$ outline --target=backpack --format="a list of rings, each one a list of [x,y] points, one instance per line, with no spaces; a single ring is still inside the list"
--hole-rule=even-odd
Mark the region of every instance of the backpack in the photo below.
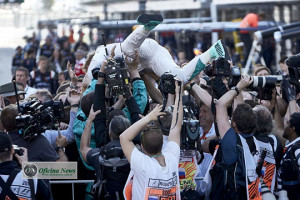
[[[212,188],[211,186],[212,191],[210,194],[210,199],[215,200],[227,199],[238,200],[243,199],[247,199],[247,194],[246,187],[247,184],[245,180],[246,175],[246,168],[245,164],[244,151],[240,137],[238,135],[237,140],[236,148],[238,157],[236,162],[231,165],[227,165],[222,158],[222,150],[221,146],[220,146],[216,156],[216,162],[214,166],[210,171],[210,174],[212,178]],[[246,139],[246,141],[252,154],[256,153],[256,149],[253,137],[251,137]]]
[[[128,161],[124,155],[121,146],[113,146],[109,145],[102,148],[99,153],[100,175],[96,179],[91,191],[95,199],[123,199],[122,192],[126,182],[128,175],[130,171],[130,166]]]

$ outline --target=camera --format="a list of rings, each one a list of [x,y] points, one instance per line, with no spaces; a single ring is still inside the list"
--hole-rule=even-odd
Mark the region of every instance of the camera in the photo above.
[[[199,138],[199,132],[200,128],[199,124],[199,120],[196,120],[194,114],[192,110],[187,108],[186,106],[183,106],[184,115],[183,116],[183,122],[181,132],[181,149],[188,150],[195,150],[196,148],[196,144]]]
[[[110,94],[113,96],[123,95],[125,98],[129,98],[130,96],[129,80],[128,71],[125,65],[125,62],[123,58],[119,57],[119,58],[107,60],[107,64],[105,67],[106,81],[110,89]]]
[[[204,72],[206,75],[210,77],[215,76],[220,76],[229,77],[231,73],[230,65],[226,59],[222,57],[218,57],[220,58],[216,59],[210,64],[205,67]]]
[[[175,94],[175,88],[176,90],[175,81],[177,80],[179,85],[181,85],[181,81],[175,77],[170,73],[166,72],[161,76],[158,88],[161,92],[161,93],[166,94],[166,93],[171,94]]]
[[[261,100],[271,100],[272,98],[273,89],[275,88],[276,84],[282,81],[283,79],[283,75],[272,75],[268,76],[252,76],[253,82],[249,87],[248,85],[248,89],[255,91],[258,93],[257,98]],[[232,67],[231,74],[228,81],[228,87],[231,88],[237,85],[240,80],[241,76],[240,71],[238,67]]]
[[[20,112],[16,119],[17,129],[19,130],[19,134],[22,135],[25,140],[30,140],[34,137],[46,131],[46,130],[56,128],[58,125],[58,120],[63,119],[65,116],[63,102],[61,101],[56,101],[50,100],[42,103],[36,99],[31,100],[31,101],[20,104],[19,110]]]
[[[281,82],[283,80],[283,76],[281,75],[271,75],[269,76],[252,76],[253,80],[253,83],[249,86],[252,87],[257,88],[274,87],[276,83]]]
[[[299,85],[300,73],[300,54],[296,54],[298,55],[291,56],[285,61],[288,66],[289,73],[290,79],[290,83],[296,86],[297,87],[297,91],[300,91]]]
[[[241,78],[241,74],[240,69],[239,67],[232,66],[234,67],[231,67],[231,73],[228,80],[228,87],[231,88],[237,85]]]
[[[273,89],[275,88],[277,83],[281,82],[283,79],[283,75],[273,75],[269,76],[252,76],[253,80],[253,83],[248,87],[251,89],[257,92],[258,93],[257,98],[261,100],[271,100],[272,98]]]
[[[12,145],[14,149],[15,154],[20,155],[18,156],[22,156],[24,153],[24,152],[21,148],[16,145]]]

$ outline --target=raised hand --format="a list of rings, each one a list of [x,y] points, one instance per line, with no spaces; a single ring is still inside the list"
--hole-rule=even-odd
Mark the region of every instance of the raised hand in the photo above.
[[[139,61],[139,52],[136,50],[134,54],[134,56],[133,60],[130,59],[129,61],[128,56],[125,56],[125,60],[127,65],[128,65],[130,71],[136,70],[138,69]]]
[[[57,147],[66,147],[68,144],[66,137],[62,135],[59,135],[56,139],[56,143]]]
[[[94,111],[93,106],[92,104],[91,108],[88,119],[92,121],[95,119],[96,115],[100,113],[102,111],[100,110],[99,110],[95,112]]]
[[[253,78],[251,76],[247,75],[243,75],[241,78],[241,79],[237,85],[236,87],[237,87],[239,91],[243,90],[245,88],[250,85],[253,81]]]
[[[158,116],[165,115],[165,112],[161,112],[162,108],[162,105],[157,105],[146,117],[150,120],[148,121],[153,121],[157,120]]]
[[[181,81],[177,81],[176,79],[175,84],[175,93],[177,97],[180,93],[181,92],[183,91],[181,91],[180,92],[180,87],[182,84],[182,82]],[[182,90],[183,89],[181,86],[181,90]]]
[[[110,57],[113,59],[115,57],[115,53],[116,45],[114,45],[111,51],[111,53]]]
[[[28,162],[28,152],[26,148],[22,147],[19,148],[23,150],[23,154],[24,155],[20,156],[19,155],[15,153],[14,155],[17,159],[21,166],[23,162]]]
[[[69,102],[71,105],[78,104],[80,100],[80,94],[77,90],[73,89],[69,91],[69,94],[67,98]]]
[[[72,63],[71,65],[69,60],[67,64],[67,68],[71,81],[74,82],[72,81],[77,81],[77,77],[74,70],[72,68]]]

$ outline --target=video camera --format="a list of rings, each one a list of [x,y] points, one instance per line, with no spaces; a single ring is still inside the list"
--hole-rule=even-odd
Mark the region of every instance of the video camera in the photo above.
[[[114,96],[122,95],[126,98],[130,98],[130,93],[129,80],[128,71],[125,65],[125,62],[123,58],[119,57],[119,58],[107,60],[107,65],[105,66],[106,82],[107,82],[110,89],[111,95]]]
[[[63,102],[61,101],[56,101],[50,100],[42,103],[36,99],[32,100],[19,105],[19,114],[16,118],[17,129],[19,130],[19,134],[21,134],[25,140],[30,140],[34,137],[44,132],[49,129],[57,128],[58,124],[58,120],[63,119],[65,116]]]
[[[196,120],[193,111],[185,106],[183,106],[183,122],[181,130],[181,149],[188,150],[195,150],[196,148],[196,144],[199,138],[199,131],[200,127],[199,124],[199,120]]]
[[[160,78],[160,80],[158,88],[161,92],[161,93],[166,94],[175,94],[175,90],[176,86],[175,85],[175,81],[177,80],[179,85],[181,85],[181,81],[175,77],[175,76],[168,72],[165,72]]]

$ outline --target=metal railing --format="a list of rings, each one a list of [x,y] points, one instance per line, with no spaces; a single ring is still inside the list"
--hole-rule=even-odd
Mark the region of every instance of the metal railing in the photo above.
[[[61,180],[59,181],[50,181],[50,184],[72,184],[72,200],[74,200],[74,184],[87,183],[92,183],[95,181],[93,180]]]

